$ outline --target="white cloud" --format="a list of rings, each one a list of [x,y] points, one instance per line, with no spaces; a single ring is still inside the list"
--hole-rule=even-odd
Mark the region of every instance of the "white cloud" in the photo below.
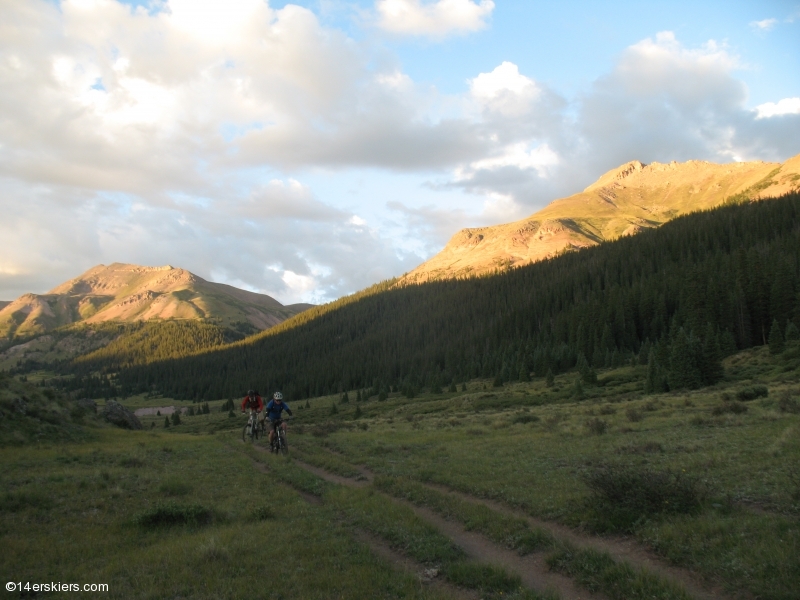
[[[548,169],[559,164],[559,157],[546,143],[531,149],[527,143],[521,142],[505,147],[500,155],[475,161],[470,164],[468,170],[462,168],[456,172],[460,179],[471,179],[476,171],[486,170],[493,171],[507,167],[512,167],[522,170],[535,169],[540,177],[547,177]]]
[[[476,31],[486,27],[486,22],[495,7],[493,0],[438,0],[424,4],[421,0],[377,0],[376,7],[379,17],[378,23],[379,27],[391,33],[418,36],[443,37],[453,33],[463,33]]]
[[[756,119],[761,119],[784,115],[795,114],[800,114],[800,97],[793,97],[791,98],[784,98],[776,103],[770,102],[759,105],[755,108],[757,115]]]
[[[768,31],[772,29],[779,21],[775,18],[769,18],[763,20],[750,22],[750,26],[758,30],[763,31]]]
[[[533,80],[519,73],[518,65],[506,61],[488,73],[482,73],[468,81],[473,98],[479,102],[484,108],[510,116],[518,116],[527,111],[532,103],[541,95],[541,90]]]

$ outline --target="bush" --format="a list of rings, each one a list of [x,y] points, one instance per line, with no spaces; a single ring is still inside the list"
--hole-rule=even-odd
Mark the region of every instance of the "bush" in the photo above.
[[[606,421],[598,418],[594,418],[588,420],[585,425],[590,434],[601,435],[606,433],[608,425]]]
[[[259,521],[262,521],[274,519],[275,517],[274,511],[267,505],[261,505],[254,510],[252,514],[252,518]]]
[[[527,414],[517,414],[512,419],[512,423],[527,424],[527,423],[536,422],[540,420],[538,416]]]
[[[768,388],[764,385],[756,385],[750,387],[741,389],[736,392],[736,399],[742,401],[749,401],[754,400],[760,397],[768,397]]]
[[[796,399],[791,397],[790,393],[787,390],[781,397],[779,401],[778,406],[781,412],[796,413],[794,414],[800,413],[800,402]]]
[[[600,531],[631,531],[639,524],[660,514],[692,514],[700,509],[704,495],[696,478],[669,470],[661,471],[625,465],[604,465],[590,472],[585,479],[592,492],[589,503],[593,526]]]
[[[210,523],[212,519],[212,514],[210,510],[198,504],[182,505],[171,502],[159,503],[153,508],[143,512],[135,517],[136,524],[143,528],[150,529],[180,525],[204,525]]]
[[[642,413],[638,410],[632,407],[626,408],[626,415],[627,419],[631,422],[640,422],[642,419]]]
[[[737,401],[731,402],[725,402],[721,405],[717,406],[712,409],[712,415],[719,416],[728,413],[737,414],[741,414],[747,412],[748,408],[745,404]]]

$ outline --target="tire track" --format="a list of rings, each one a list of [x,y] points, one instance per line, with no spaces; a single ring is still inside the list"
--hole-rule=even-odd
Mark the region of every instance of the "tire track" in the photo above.
[[[450,494],[465,501],[483,505],[499,513],[524,519],[531,526],[547,531],[557,539],[568,542],[579,548],[589,548],[608,553],[615,560],[628,563],[635,567],[641,567],[656,575],[681,586],[691,595],[700,600],[731,600],[719,586],[712,586],[690,570],[669,564],[653,552],[640,544],[633,538],[620,536],[608,537],[589,536],[566,526],[534,517],[518,509],[497,501],[474,496],[453,489],[441,484],[414,481],[441,493]],[[364,485],[374,480],[375,475],[363,465],[353,465],[367,482],[358,482]],[[320,477],[333,476],[324,470],[305,464]],[[353,480],[336,475],[338,483],[353,485]]]
[[[471,559],[502,567],[519,576],[526,587],[540,593],[556,590],[564,600],[605,600],[605,596],[579,588],[571,578],[550,571],[545,562],[544,553],[539,553],[523,556],[490,541],[481,534],[465,530],[459,523],[445,519],[430,509],[418,506],[408,501],[392,497],[392,500],[408,507],[418,516],[432,525],[456,543]],[[371,484],[364,481],[358,481],[333,474],[298,460],[294,459],[295,464],[329,482],[350,487],[362,488]]]

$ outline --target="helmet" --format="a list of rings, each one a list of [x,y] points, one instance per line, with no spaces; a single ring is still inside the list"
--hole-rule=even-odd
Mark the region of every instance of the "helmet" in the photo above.
[[[248,396],[252,396],[254,395],[254,391],[251,389],[252,390],[248,390],[247,395]]]
[[[282,400],[283,398],[283,396],[281,392],[275,392],[273,396],[273,399],[276,400]]]

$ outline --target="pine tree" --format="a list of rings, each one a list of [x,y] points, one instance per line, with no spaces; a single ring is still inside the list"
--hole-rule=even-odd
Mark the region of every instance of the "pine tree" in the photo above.
[[[170,424],[169,417],[165,417],[164,428],[169,428],[170,426]]]
[[[349,403],[349,397],[348,392],[344,392],[341,397],[340,402],[343,403]],[[360,397],[360,393],[359,391],[359,395]]]
[[[655,351],[651,348],[649,352],[646,375],[643,390],[645,394],[652,394],[657,392],[659,387],[658,380],[658,370],[655,355]]]
[[[463,382],[461,387],[461,391],[463,392],[467,392],[467,387],[466,382]]]
[[[770,330],[768,342],[769,346],[770,354],[775,355],[782,353],[785,348],[784,340],[780,325],[776,319],[774,319]]]
[[[180,409],[178,409],[173,412],[171,420],[173,426],[177,426],[181,423],[180,414]]]
[[[702,386],[703,381],[699,363],[700,349],[695,336],[687,336],[683,328],[680,329],[671,341],[670,356],[669,386],[671,390],[684,389],[696,389]]]
[[[800,340],[800,331],[794,323],[790,321],[787,326],[785,337],[785,342],[795,342]]]
[[[361,417],[362,416],[362,412],[359,404],[358,406],[357,404],[356,409],[354,414],[354,418],[357,419]]]
[[[528,368],[524,365],[523,365],[520,370],[519,375],[519,381],[524,382],[529,382],[530,380],[530,374]]]
[[[554,384],[554,375],[552,371],[552,369],[548,368],[546,375],[546,387],[552,387]]]
[[[357,390],[356,402],[360,402],[359,403],[362,401],[362,397],[361,390]]]
[[[334,403],[332,403],[330,413],[331,415],[335,415],[339,412],[336,404]]]
[[[308,399],[307,399],[305,404],[305,408],[310,408],[310,404]]]

